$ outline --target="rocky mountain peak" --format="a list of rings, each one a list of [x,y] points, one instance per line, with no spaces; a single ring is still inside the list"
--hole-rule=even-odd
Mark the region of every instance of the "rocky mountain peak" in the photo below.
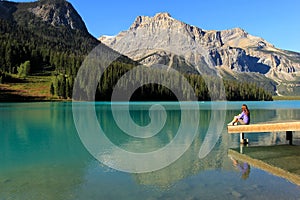
[[[246,72],[250,79],[259,77],[259,82],[263,83],[267,80],[270,84],[269,78],[276,81],[279,85],[281,82],[300,81],[300,54],[286,51],[278,49],[262,38],[250,34],[240,28],[236,28],[218,31],[214,30],[204,30],[172,18],[169,13],[158,13],[154,17],[142,16],[137,17],[130,29],[122,32],[116,36],[112,37],[101,37],[100,41],[117,51],[143,64],[151,66],[158,63],[173,67],[181,71],[192,73],[196,72],[201,74],[204,71],[210,71],[202,62],[204,57],[210,62],[210,66],[213,70],[218,71],[225,76],[233,76],[240,80],[244,76],[240,74]],[[273,88],[273,83],[267,87]]]
[[[55,27],[62,26],[75,30],[79,30],[87,32],[87,29],[81,17],[70,3],[65,0],[38,0],[40,1],[22,3],[18,3],[6,1],[0,1],[0,18],[14,21],[18,23],[26,26],[29,24],[33,25],[40,20],[44,22],[48,23]]]
[[[144,16],[138,16],[135,21],[130,28],[130,30],[135,30],[141,28],[147,28],[151,27],[151,29],[163,28],[178,27],[178,24],[182,23],[172,18],[170,14],[166,12],[162,13],[157,13],[154,17]],[[175,23],[175,27],[174,25]]]
[[[86,27],[81,17],[70,3],[64,0],[42,0],[33,5],[32,7],[28,8],[28,11],[32,13],[37,17],[41,19],[42,21],[47,22],[54,26],[61,26],[61,25],[75,29],[87,31]]]
[[[163,13],[157,13],[154,17],[154,19],[159,20],[171,18],[171,15],[170,14],[166,12],[161,12]]]

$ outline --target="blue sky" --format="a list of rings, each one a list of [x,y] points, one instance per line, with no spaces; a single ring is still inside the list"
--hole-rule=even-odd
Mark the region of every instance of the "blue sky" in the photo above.
[[[85,22],[89,32],[97,38],[102,35],[115,35],[124,30],[127,30],[134,21],[136,17],[140,15],[149,16],[153,16],[159,12],[168,12],[175,18],[179,20],[206,30],[223,30],[238,27],[242,28],[250,34],[261,37],[279,48],[300,52],[300,0],[212,0],[119,0],[69,0],[79,13]]]

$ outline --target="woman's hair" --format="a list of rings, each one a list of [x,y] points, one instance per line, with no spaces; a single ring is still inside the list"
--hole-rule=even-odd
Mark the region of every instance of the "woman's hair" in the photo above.
[[[248,178],[249,178],[250,170],[250,165],[247,163],[245,163],[244,166],[246,165],[247,166],[246,169],[245,168],[242,174],[241,178],[245,180]]]
[[[244,106],[246,109],[246,115],[249,116],[250,114],[250,112],[246,104],[241,105]]]

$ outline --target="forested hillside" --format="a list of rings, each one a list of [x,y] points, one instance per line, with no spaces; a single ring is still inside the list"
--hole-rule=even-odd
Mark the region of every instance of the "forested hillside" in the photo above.
[[[47,80],[52,80],[48,84],[48,90],[53,97],[63,99],[72,98],[72,91],[74,82],[77,72],[83,61],[90,51],[101,43],[89,34],[81,18],[69,2],[62,0],[44,0],[30,3],[16,3],[4,1],[0,1],[0,84],[4,83],[8,84],[22,82],[26,83],[26,76],[33,76],[46,77]],[[113,63],[104,74],[99,85],[96,94],[96,100],[102,100],[109,101],[114,86],[119,78],[128,71],[139,64],[122,55],[120,59]],[[225,86],[228,100],[272,100],[271,94],[253,84],[242,84],[235,81],[225,81]],[[144,86],[134,93],[132,100],[175,100],[173,94],[164,87],[153,84]],[[210,100],[212,95],[207,90],[206,83],[200,75],[194,74],[183,74],[194,88],[199,100]],[[70,13],[73,13],[68,20],[63,19],[64,13],[68,8]],[[46,13],[51,11],[56,13],[56,18],[49,18]],[[122,85],[125,91],[129,83],[135,80],[133,78]],[[43,10],[41,15],[41,11],[37,12],[37,9]],[[27,82],[31,82],[29,78]]]

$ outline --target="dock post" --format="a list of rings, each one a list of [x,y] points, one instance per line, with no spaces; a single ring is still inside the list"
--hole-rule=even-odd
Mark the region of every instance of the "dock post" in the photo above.
[[[242,131],[240,134],[240,143],[243,144],[244,142],[244,133]]]
[[[248,139],[246,139],[244,138],[244,134],[242,131],[240,134],[240,144],[248,144]]]
[[[289,140],[289,145],[292,145],[293,143],[293,132],[291,131],[286,131],[286,140]]]
[[[243,154],[244,144],[241,143],[240,146],[240,154]]]

